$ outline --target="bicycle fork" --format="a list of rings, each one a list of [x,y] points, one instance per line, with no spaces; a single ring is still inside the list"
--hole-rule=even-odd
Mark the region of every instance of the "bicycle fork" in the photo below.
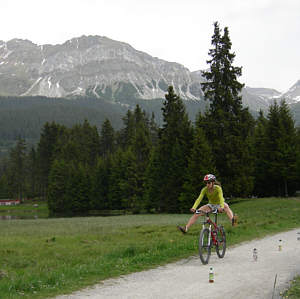
[[[212,226],[210,223],[208,228],[209,230],[208,239],[208,243],[207,243],[210,247],[211,243],[211,226]],[[203,229],[205,229],[205,223],[203,223],[202,228]]]

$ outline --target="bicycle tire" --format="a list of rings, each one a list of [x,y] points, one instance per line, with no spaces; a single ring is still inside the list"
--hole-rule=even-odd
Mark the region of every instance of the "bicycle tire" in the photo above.
[[[219,258],[223,258],[225,256],[226,248],[226,234],[225,230],[223,226],[219,226],[217,230],[217,237],[216,252]]]
[[[205,228],[201,230],[199,238],[199,255],[200,259],[203,264],[207,264],[210,258],[211,252],[211,239],[210,232],[208,228]]]

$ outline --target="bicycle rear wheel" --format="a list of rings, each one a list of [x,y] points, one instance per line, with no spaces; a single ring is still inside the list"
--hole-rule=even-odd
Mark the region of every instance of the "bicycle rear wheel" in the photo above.
[[[211,253],[211,239],[210,232],[208,228],[203,228],[200,234],[199,241],[199,253],[200,259],[203,264],[207,264],[209,260]]]
[[[225,254],[226,250],[226,235],[225,230],[223,226],[219,226],[217,230],[217,239],[216,252],[219,258],[223,258]]]

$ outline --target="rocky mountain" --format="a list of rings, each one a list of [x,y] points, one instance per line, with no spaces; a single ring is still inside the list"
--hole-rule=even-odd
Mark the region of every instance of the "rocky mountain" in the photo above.
[[[50,97],[69,97],[75,95],[87,95],[116,99],[121,95],[133,95],[138,98],[145,99],[163,98],[168,86],[172,84],[184,99],[198,99],[202,96],[199,81],[199,75],[191,73],[188,69],[177,63],[168,62],[136,50],[128,44],[112,40],[106,37],[94,36],[84,36],[67,41],[61,45],[37,45],[27,40],[14,39],[8,42],[0,41],[0,95],[16,95],[20,96],[37,95],[42,95]]]
[[[291,104],[300,103],[300,80],[298,80],[289,90],[281,95],[281,97],[285,98],[287,102],[287,103]]]
[[[62,44],[54,45],[37,45],[28,40],[14,39],[7,42],[0,41],[0,96],[33,96],[40,95],[50,97],[62,97],[87,96],[124,104],[126,99],[143,100],[163,99],[169,85],[174,86],[175,91],[183,99],[203,106],[203,95],[200,84],[204,80],[201,75],[201,71],[191,72],[186,68],[178,63],[165,61],[136,50],[128,44],[110,39],[106,37],[94,36],[84,36],[69,40]],[[273,101],[284,97],[290,104],[300,102],[300,80],[283,95],[274,89],[245,87],[242,92],[244,105],[255,111],[262,109],[266,110]]]
[[[278,102],[283,99],[289,104],[293,104],[300,103],[300,81],[299,79],[288,91],[281,93],[273,89],[263,88],[257,88],[245,87],[242,92],[243,97],[244,105],[249,106],[250,109],[256,111],[263,110],[267,110],[270,105],[276,101]]]

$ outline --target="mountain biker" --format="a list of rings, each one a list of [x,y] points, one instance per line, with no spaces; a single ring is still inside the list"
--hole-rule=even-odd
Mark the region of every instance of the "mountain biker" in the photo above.
[[[215,175],[211,174],[204,175],[204,183],[206,183],[206,187],[203,188],[199,196],[196,200],[193,206],[190,210],[194,214],[189,220],[185,227],[179,226],[177,227],[182,233],[186,233],[191,225],[195,223],[199,216],[204,214],[200,212],[206,213],[216,209],[221,213],[225,211],[233,226],[235,226],[237,222],[237,216],[234,216],[232,211],[227,203],[224,202],[223,192],[219,182],[216,179]],[[209,200],[208,204],[204,205],[197,210],[197,208],[205,195]]]

